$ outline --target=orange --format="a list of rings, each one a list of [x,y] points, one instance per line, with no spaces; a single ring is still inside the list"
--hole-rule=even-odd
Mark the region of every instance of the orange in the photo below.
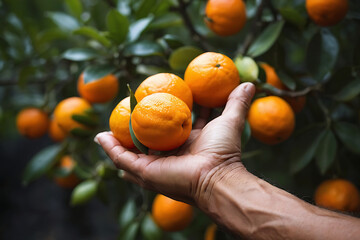
[[[192,127],[191,113],[187,105],[180,99],[168,93],[154,93],[142,99],[136,106],[131,115],[132,127],[136,138],[143,144],[151,149],[162,151],[172,150],[182,145],[186,141],[190,134]]]
[[[114,136],[122,145],[123,146],[127,148],[134,148],[134,144],[131,138],[130,131],[129,132],[130,111],[131,113],[130,106],[130,97],[126,97],[121,101],[118,104],[114,109],[110,117],[109,122],[110,129],[112,132]]]
[[[331,180],[327,180],[321,183],[316,190],[315,195],[315,201],[316,205],[324,207],[329,209],[341,211],[346,211],[351,212],[360,210],[360,195],[359,191],[354,184],[347,180],[343,179],[335,179]]]
[[[111,100],[117,95],[119,86],[118,80],[115,75],[110,74],[103,77],[99,79],[86,83],[84,81],[84,73],[82,73],[79,78],[77,86],[78,90],[80,96],[85,99],[91,103],[102,103],[107,102]]]
[[[239,73],[233,61],[223,54],[211,52],[207,52],[200,55],[194,59],[188,66],[185,72],[185,81],[188,85],[193,93],[194,101],[200,105],[207,107],[219,107],[225,105],[230,94],[240,83],[240,78]]]
[[[347,14],[348,8],[348,0],[306,0],[306,8],[309,16],[317,25],[324,26],[331,26],[336,24],[342,20],[345,16]]]
[[[204,240],[214,240],[216,239],[216,235],[217,225],[215,224],[211,224],[206,230]]]
[[[16,122],[17,128],[20,134],[24,136],[32,139],[41,137],[42,136],[47,132],[49,124],[49,119],[47,113],[37,108],[27,108],[22,110],[21,110],[17,116]]]
[[[251,129],[252,136],[258,140],[266,144],[272,145],[277,144],[289,138],[292,133],[294,129],[295,123],[295,119],[293,111],[288,103],[284,100],[279,97],[273,96],[268,96],[256,100],[251,104],[248,115],[248,121],[250,125]]]
[[[152,209],[152,217],[154,221],[162,230],[167,231],[180,231],[184,229],[191,223],[193,215],[193,210],[192,206],[182,202],[174,200],[158,193],[153,202]]]
[[[179,98],[185,102],[188,106],[191,111],[192,109],[193,101],[193,97],[190,89],[188,85],[179,77],[173,74],[169,73],[161,73],[150,76],[146,79],[140,84],[135,93],[135,96],[138,102],[142,100],[145,97],[151,94],[156,93],[168,93],[173,95]]]
[[[208,0],[205,11],[206,16],[205,21],[207,25],[212,31],[218,35],[223,36],[227,36],[235,34],[241,30],[244,26],[246,22],[246,8],[245,3],[241,0]]]
[[[66,136],[66,133],[62,130],[54,119],[53,118],[50,122],[49,130],[48,130],[50,138],[54,141],[56,142],[60,142],[64,140]]]
[[[81,128],[85,129],[86,127],[78,122],[72,119],[72,116],[76,114],[79,115],[84,114],[87,110],[91,109],[91,106],[89,102],[82,98],[78,97],[70,97],[59,102],[54,111],[54,116],[55,120],[63,131],[64,131],[68,134],[72,130],[75,128]]]
[[[297,113],[301,112],[304,107],[306,103],[306,96],[300,96],[298,97],[284,97],[284,100],[288,102],[292,108],[295,113]]]
[[[70,174],[64,177],[55,177],[55,182],[60,186],[66,188],[73,188],[79,183],[79,179],[78,178],[74,173],[70,173]],[[67,171],[73,171],[74,167],[75,167],[75,163],[73,159],[70,156],[66,155],[60,159],[60,162],[59,167]]]

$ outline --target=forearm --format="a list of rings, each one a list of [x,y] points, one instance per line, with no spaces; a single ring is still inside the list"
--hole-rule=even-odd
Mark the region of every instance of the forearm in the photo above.
[[[198,206],[217,222],[223,225],[235,234],[251,239],[357,239],[360,235],[360,220],[313,206],[280,189],[277,188],[251,174],[244,169],[241,164],[235,163],[227,167],[227,170],[205,179],[206,193],[203,198],[199,199]]]

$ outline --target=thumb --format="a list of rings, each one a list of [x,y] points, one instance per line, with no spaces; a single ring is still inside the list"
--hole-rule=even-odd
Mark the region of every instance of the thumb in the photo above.
[[[242,129],[245,121],[246,116],[250,106],[250,104],[255,92],[255,86],[251,83],[243,83],[238,86],[238,87],[234,89],[230,95],[229,95],[227,103],[223,112],[222,115],[224,117],[230,122],[236,126],[240,127],[240,129]]]

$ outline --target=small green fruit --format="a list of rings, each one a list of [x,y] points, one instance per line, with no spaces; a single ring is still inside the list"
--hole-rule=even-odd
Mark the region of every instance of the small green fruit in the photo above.
[[[240,56],[235,59],[235,64],[239,72],[240,78],[242,82],[253,82],[257,80],[258,78],[259,70],[258,66],[254,60],[252,58],[248,57],[242,57]]]

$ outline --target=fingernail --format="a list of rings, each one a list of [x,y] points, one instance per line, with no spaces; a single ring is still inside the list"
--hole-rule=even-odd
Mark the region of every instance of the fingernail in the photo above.
[[[118,172],[118,177],[123,178],[125,174],[125,172],[124,171],[120,169]]]
[[[245,83],[245,87],[244,85],[243,90],[249,94],[249,95],[253,95],[254,91],[254,85],[251,83]]]
[[[95,136],[94,141],[96,144],[100,145],[99,141],[97,137],[98,136]]]

